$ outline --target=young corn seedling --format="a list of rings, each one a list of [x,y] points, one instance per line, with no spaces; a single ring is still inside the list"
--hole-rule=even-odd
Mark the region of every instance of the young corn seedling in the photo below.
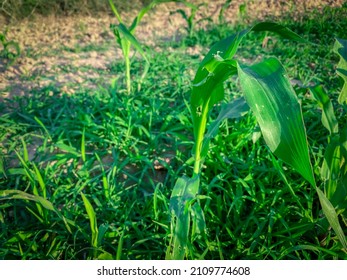
[[[130,49],[132,44],[135,48],[145,60],[145,67],[141,79],[144,78],[148,71],[149,67],[149,61],[144,51],[141,46],[141,45],[133,34],[134,34],[135,29],[139,23],[144,14],[149,10],[149,6],[141,10],[137,17],[134,20],[131,26],[128,28],[125,26],[115,6],[114,5],[112,0],[109,0],[110,5],[119,23],[118,25],[111,24],[110,28],[113,32],[119,45],[121,47],[124,59],[125,67],[125,74],[126,86],[128,94],[130,94],[131,90],[130,64]]]
[[[180,2],[182,1],[168,0],[155,0],[141,10],[134,19],[130,27],[126,27],[121,17],[112,0],[109,0],[109,3],[114,14],[118,22],[119,25],[111,24],[111,29],[115,35],[116,39],[122,50],[125,66],[125,74],[126,86],[128,94],[131,92],[131,81],[130,70],[131,66],[130,57],[130,50],[132,45],[138,51],[145,61],[145,65],[144,70],[139,82],[139,88],[149,69],[150,62],[146,54],[138,40],[136,38],[134,34],[137,27],[145,14],[149,12],[154,7],[159,4],[171,2]]]
[[[278,24],[264,22],[242,31],[223,40],[214,45],[200,64],[193,82],[190,106],[192,116],[195,142],[193,153],[194,164],[192,178],[184,177],[178,179],[174,187],[170,201],[170,207],[172,215],[171,228],[171,240],[166,255],[166,259],[185,259],[189,242],[189,234],[191,229],[191,241],[198,235],[204,235],[205,227],[204,216],[198,200],[205,197],[199,196],[199,182],[203,162],[208,152],[210,140],[217,134],[219,125],[224,119],[241,117],[250,107],[258,122],[265,141],[274,155],[293,167],[317,190],[323,211],[332,227],[337,234],[342,244],[346,249],[346,242],[334,208],[321,190],[317,187],[310,161],[306,136],[300,104],[281,63],[274,57],[257,64],[250,66],[245,65],[233,58],[239,45],[248,33],[252,31],[268,31],[277,33],[285,38],[300,42],[307,42],[290,30]],[[206,132],[208,118],[212,108],[224,99],[224,91],[223,82],[230,77],[237,74],[245,97],[236,100],[230,104],[224,104],[217,118],[208,128]]]
[[[329,96],[321,85],[317,85],[309,88],[309,89],[322,112],[321,121],[323,125],[329,132],[328,139],[328,143],[325,149],[324,160],[320,170],[321,180],[323,182],[324,194],[328,200],[336,210],[338,216],[343,214],[347,208],[347,126],[345,123],[342,129],[339,125],[338,119],[335,114],[333,106]],[[347,40],[340,39],[336,39],[334,48],[334,52],[340,56],[340,60],[337,66],[337,74],[343,79],[344,83],[341,91],[338,97],[338,103],[342,106],[341,111],[346,115],[347,89]],[[327,216],[327,218],[330,223],[337,219],[334,212],[332,217]],[[342,231],[339,236],[342,244],[346,245]]]
[[[197,11],[198,13],[199,8],[206,5],[205,3],[201,3],[197,5],[184,1],[178,1],[184,3],[190,10],[190,14],[188,15],[185,10],[181,9],[175,10],[177,11],[170,12],[170,15],[172,15],[177,13],[181,15],[184,20],[186,21],[187,25],[186,29],[188,34],[189,38],[193,38],[196,23],[197,23],[200,21],[207,20],[211,20],[208,18],[204,18],[196,22],[195,18],[196,16]]]

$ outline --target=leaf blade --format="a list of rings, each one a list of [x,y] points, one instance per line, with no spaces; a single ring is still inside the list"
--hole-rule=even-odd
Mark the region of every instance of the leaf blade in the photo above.
[[[265,140],[271,151],[277,156],[296,169],[304,178],[310,182],[312,186],[315,186],[315,181],[311,164],[309,157],[307,139],[300,105],[293,89],[280,62],[276,58],[271,58],[260,63],[250,66],[246,66],[239,63],[238,66],[240,82],[247,102],[256,117],[261,129]]]

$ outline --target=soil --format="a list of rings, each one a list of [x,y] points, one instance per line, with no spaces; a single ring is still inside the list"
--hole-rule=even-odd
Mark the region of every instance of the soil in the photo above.
[[[80,16],[58,17],[53,15],[45,17],[41,16],[7,24],[4,19],[0,18],[0,32],[6,32],[6,39],[18,42],[22,53],[10,67],[5,59],[0,58],[0,102],[7,98],[29,94],[31,90],[52,84],[63,92],[73,94],[80,85],[92,88],[97,87],[90,80],[110,81],[111,76],[100,76],[100,69],[106,70],[109,64],[116,59],[121,59],[121,52],[114,40],[114,36],[111,32],[109,27],[111,23],[115,23],[115,17],[110,14],[105,13],[92,16]],[[252,22],[266,18],[275,19],[283,15],[292,15],[293,19],[299,20],[305,14],[310,12],[314,9],[322,9],[325,5],[338,6],[343,5],[343,0],[330,1],[326,0],[303,1],[298,0],[286,1],[269,0],[265,1],[258,0],[231,1],[230,5],[224,12],[223,21],[227,24],[234,24],[239,20]],[[164,40],[184,34],[186,24],[180,13],[170,14],[172,10],[183,9],[189,11],[183,4],[168,3],[160,5],[144,16],[136,32],[139,41],[154,48],[156,40]],[[214,22],[218,23],[221,9],[226,0],[207,1],[197,0],[192,2],[197,4],[207,2],[200,7],[196,16],[197,21],[202,18],[208,18]],[[103,51],[76,51],[76,47],[81,49],[90,46],[103,46]],[[129,24],[137,13],[123,13],[122,18]],[[92,66],[87,72],[75,71],[70,72],[65,70],[70,67],[77,69],[84,66]],[[201,21],[196,28],[206,28],[207,21]],[[189,52],[200,52],[201,48],[188,49]]]

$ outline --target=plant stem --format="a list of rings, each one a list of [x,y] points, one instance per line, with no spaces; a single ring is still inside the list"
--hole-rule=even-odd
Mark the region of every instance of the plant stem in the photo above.
[[[126,81],[127,91],[129,95],[131,91],[131,85],[130,68],[130,61],[129,56],[125,56],[125,63],[126,77]]]
[[[202,105],[202,110],[200,118],[200,123],[198,131],[195,142],[194,159],[194,163],[193,176],[198,175],[200,174],[201,168],[201,151],[203,142],[204,134],[206,129],[207,119],[209,108],[209,99],[206,103]]]

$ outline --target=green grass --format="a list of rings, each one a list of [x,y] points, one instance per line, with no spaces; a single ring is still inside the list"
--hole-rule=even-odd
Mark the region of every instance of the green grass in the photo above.
[[[34,89],[26,96],[4,101],[0,106],[0,190],[17,190],[46,197],[65,218],[71,221],[68,225],[53,211],[45,208],[39,202],[20,199],[5,199],[0,196],[0,259],[86,259],[95,257],[121,259],[164,259],[166,248],[170,241],[170,225],[169,198],[176,179],[185,174],[192,174],[191,152],[193,147],[192,123],[189,110],[190,89],[192,77],[200,61],[199,57],[185,53],[186,46],[198,44],[207,51],[212,44],[242,27],[211,26],[210,32],[195,31],[193,38],[184,38],[178,42],[158,42],[161,52],[149,51],[151,66],[140,90],[127,95],[121,78],[111,86],[111,81],[91,90],[81,85],[74,95],[63,94],[55,85]],[[189,249],[189,259],[347,259],[333,230],[325,231],[326,226],[316,192],[294,170],[272,156],[262,138],[257,138],[259,130],[254,117],[250,113],[241,119],[223,121],[218,135],[212,142],[202,170],[200,194],[209,197],[200,201],[205,214],[207,232],[205,237],[192,239]],[[337,95],[342,85],[333,70],[338,58],[330,51],[335,37],[344,37],[347,26],[341,16],[346,10],[346,6],[340,10],[326,10],[324,16],[312,14],[307,20],[296,22],[283,18],[282,23],[311,41],[318,43],[315,47],[282,41],[272,35],[264,50],[259,35],[250,35],[248,43],[242,46],[238,55],[250,61],[256,61],[271,54],[280,58],[290,78],[302,81],[305,85],[318,82],[324,84],[328,92]],[[327,143],[326,132],[320,123],[320,113],[305,88],[295,87],[302,104],[315,173],[323,160],[322,147]],[[227,100],[240,95],[237,79],[226,82]],[[132,64],[133,84],[138,82],[143,69],[143,62],[134,58]],[[89,202],[95,214],[98,231],[91,227],[91,212],[87,212],[81,191]],[[124,69],[123,62],[109,64],[109,74],[117,77]],[[342,223],[346,234],[346,218]],[[217,110],[210,116],[216,118]]]

